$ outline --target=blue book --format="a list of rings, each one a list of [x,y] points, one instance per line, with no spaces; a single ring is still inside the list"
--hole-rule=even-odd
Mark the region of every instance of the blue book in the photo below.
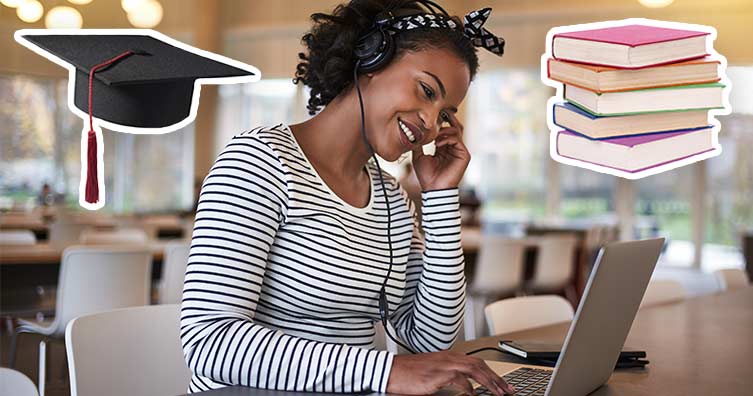
[[[672,132],[682,130],[695,130],[709,127],[707,110],[695,110],[611,116],[599,116],[588,112],[569,102],[554,103],[553,112],[553,121],[555,125],[576,133],[589,139],[598,140],[611,138]]]

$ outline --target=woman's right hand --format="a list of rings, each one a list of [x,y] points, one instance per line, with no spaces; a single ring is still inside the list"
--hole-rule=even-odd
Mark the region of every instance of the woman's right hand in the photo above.
[[[394,356],[387,386],[387,393],[430,395],[444,387],[456,388],[470,395],[474,395],[473,387],[468,379],[471,378],[488,389],[496,396],[501,396],[514,393],[514,389],[492,370],[482,359],[451,351],[438,352],[409,355],[398,355]]]

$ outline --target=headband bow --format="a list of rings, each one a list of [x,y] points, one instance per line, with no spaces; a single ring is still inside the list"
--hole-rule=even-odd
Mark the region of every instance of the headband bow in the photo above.
[[[487,7],[480,10],[472,11],[464,16],[464,30],[463,34],[470,39],[473,45],[482,47],[499,56],[504,55],[504,46],[505,42],[504,38],[496,36],[481,26],[487,21],[492,9]]]
[[[499,56],[504,55],[504,46],[505,42],[504,38],[496,36],[481,26],[487,21],[492,9],[488,7],[470,12],[463,17],[463,35],[469,39],[474,46],[482,47]],[[391,34],[420,27],[458,29],[457,23],[443,14],[413,14],[391,19],[392,23],[387,25],[385,29]]]

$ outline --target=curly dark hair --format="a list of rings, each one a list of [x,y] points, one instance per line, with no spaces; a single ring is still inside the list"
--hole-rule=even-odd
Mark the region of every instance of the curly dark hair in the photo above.
[[[353,84],[353,73],[356,61],[354,50],[357,39],[371,27],[377,14],[391,6],[395,15],[413,14],[420,12],[431,12],[415,1],[407,0],[352,0],[345,4],[339,4],[331,14],[317,13],[312,14],[313,28],[302,37],[301,42],[306,46],[308,54],[299,53],[300,62],[297,66],[293,83],[297,85],[300,80],[312,90],[307,107],[311,116],[317,113],[322,106],[325,106],[340,93],[351,88]],[[417,51],[431,48],[436,49],[449,49],[468,65],[471,81],[475,77],[479,64],[475,46],[463,35],[461,30],[421,27],[398,33],[394,36],[395,52],[393,59],[397,58],[405,51]],[[460,19],[456,16],[451,16],[458,26],[462,26]]]

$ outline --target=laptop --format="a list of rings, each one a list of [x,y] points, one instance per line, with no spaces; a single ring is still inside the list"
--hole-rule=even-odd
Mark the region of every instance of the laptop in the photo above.
[[[606,382],[612,373],[664,244],[664,238],[646,240],[610,243],[600,250],[579,305],[564,342],[562,350],[554,368],[544,366],[528,365],[491,361],[485,361],[494,371],[515,387],[517,396],[584,396],[594,391]],[[477,395],[492,395],[489,391],[472,381]]]

